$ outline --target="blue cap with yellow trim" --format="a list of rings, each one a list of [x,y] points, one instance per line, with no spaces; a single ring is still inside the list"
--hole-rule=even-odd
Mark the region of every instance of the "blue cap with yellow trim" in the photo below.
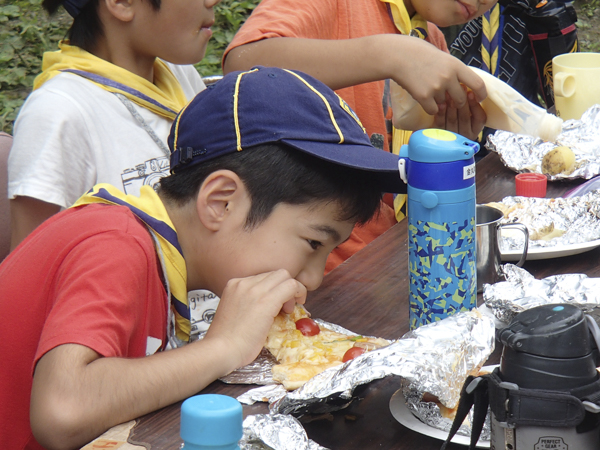
[[[388,192],[406,192],[406,186],[400,177],[398,167],[398,156],[373,147],[358,117],[335,92],[318,80],[301,72],[283,69],[258,66],[246,72],[232,72],[197,95],[179,114],[173,123],[168,141],[171,152],[171,172],[176,173],[185,168],[228,154],[258,145],[279,142],[324,160],[357,169],[381,173],[382,188]]]
[[[67,11],[73,18],[77,17],[83,8],[88,4],[90,0],[63,0],[63,6]]]

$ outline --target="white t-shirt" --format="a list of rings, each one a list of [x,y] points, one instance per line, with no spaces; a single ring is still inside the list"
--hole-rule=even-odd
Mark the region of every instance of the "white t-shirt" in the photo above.
[[[116,95],[109,92],[80,76],[69,73],[61,73],[45,83],[28,97],[21,110],[15,123],[14,140],[9,157],[8,168],[9,177],[8,196],[12,199],[18,196],[27,196],[66,208],[73,204],[79,197],[97,183],[108,183],[130,194],[139,195],[139,188],[143,185],[153,185],[162,177],[169,174],[169,159]],[[168,65],[180,82],[188,101],[206,87],[194,66]],[[147,109],[132,103],[134,107],[157,136],[166,143],[172,121],[157,115]]]

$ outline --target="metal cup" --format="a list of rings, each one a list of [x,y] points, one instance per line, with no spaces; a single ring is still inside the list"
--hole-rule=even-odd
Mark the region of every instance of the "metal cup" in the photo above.
[[[496,282],[505,277],[504,276],[501,265],[501,254],[498,241],[499,233],[500,228],[512,228],[517,229],[523,232],[525,237],[525,242],[522,255],[519,261],[516,265],[520,268],[524,263],[527,256],[529,234],[526,226],[520,223],[500,224],[503,214],[499,209],[485,205],[476,205],[476,256],[477,278],[477,292],[482,292],[484,284],[491,284]]]

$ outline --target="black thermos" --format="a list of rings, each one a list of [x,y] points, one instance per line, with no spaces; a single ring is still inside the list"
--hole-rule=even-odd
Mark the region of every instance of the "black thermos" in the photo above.
[[[597,341],[600,337],[600,331],[595,321],[576,306],[569,304],[552,304],[535,307],[518,314],[510,324],[499,332],[499,338],[504,345],[500,367],[491,374],[489,385],[489,398],[492,415],[491,432],[491,450],[599,450],[600,445],[600,382],[597,368],[599,360]]]

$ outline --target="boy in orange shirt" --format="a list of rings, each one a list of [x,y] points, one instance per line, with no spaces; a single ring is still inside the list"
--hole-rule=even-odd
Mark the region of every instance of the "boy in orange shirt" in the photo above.
[[[431,114],[436,114],[436,126],[457,132],[471,139],[476,138],[485,123],[485,113],[478,103],[487,96],[482,80],[460,61],[448,54],[444,38],[437,27],[465,23],[492,7],[496,0],[309,0],[299,2],[292,0],[263,0],[238,32],[224,55],[223,71],[242,70],[257,64],[297,69],[311,74],[339,93],[360,117],[374,146],[390,151],[388,134],[392,124],[385,122],[391,118],[388,80],[392,79],[403,87]],[[332,253],[327,265],[329,271],[388,229],[397,220],[392,207],[383,203],[378,217],[365,226],[355,229],[350,239]],[[394,147],[396,152],[402,142],[398,141]],[[463,84],[474,92],[466,93]],[[426,39],[411,39],[409,35]]]

